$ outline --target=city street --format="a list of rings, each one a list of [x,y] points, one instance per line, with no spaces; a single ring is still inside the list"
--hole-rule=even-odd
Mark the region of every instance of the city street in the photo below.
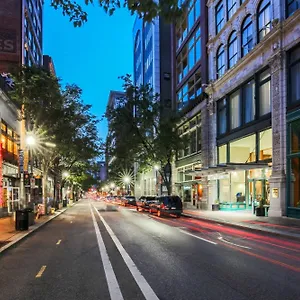
[[[119,207],[104,202],[84,199],[15,246],[0,255],[0,278],[1,296],[2,300],[19,299],[91,300],[96,299],[129,300],[142,299],[153,300],[157,299],[166,300],[180,299],[189,300],[217,300],[270,299],[275,300],[300,299],[300,242],[241,230],[214,223],[183,217],[179,219],[168,217],[159,217],[139,212],[133,207]]]

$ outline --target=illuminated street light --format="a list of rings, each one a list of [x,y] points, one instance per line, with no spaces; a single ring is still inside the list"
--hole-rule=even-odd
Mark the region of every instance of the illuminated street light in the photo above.
[[[154,165],[154,168],[157,172],[160,168],[159,165]]]
[[[57,147],[56,146],[56,144],[48,142],[43,143],[45,144],[45,146],[53,148]]]
[[[110,185],[111,189],[114,189],[115,185],[116,184],[112,183]]]
[[[70,174],[66,171],[65,172],[64,171],[62,175],[64,178],[69,177]]]
[[[28,146],[32,146],[36,145],[36,140],[34,136],[32,135],[28,135],[26,138],[26,143]]]
[[[125,176],[123,179],[124,183],[129,184],[130,182],[130,177],[129,176]]]

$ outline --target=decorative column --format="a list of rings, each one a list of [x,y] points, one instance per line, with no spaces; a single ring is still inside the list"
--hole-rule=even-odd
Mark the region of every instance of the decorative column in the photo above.
[[[276,217],[281,216],[286,214],[286,136],[286,96],[284,92],[285,80],[283,64],[284,66],[284,55],[281,51],[272,57],[269,62],[271,69],[271,97],[272,119],[272,174],[269,180],[270,184],[270,201],[269,216]]]

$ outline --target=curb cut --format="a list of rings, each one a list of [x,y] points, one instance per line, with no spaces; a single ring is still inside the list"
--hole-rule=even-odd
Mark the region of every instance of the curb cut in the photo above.
[[[247,231],[254,231],[260,233],[267,234],[271,235],[278,236],[295,240],[300,241],[300,234],[299,236],[292,234],[288,234],[281,232],[276,232],[268,230],[265,230],[248,226],[245,226],[241,224],[227,222],[227,221],[213,219],[201,217],[199,217],[185,213],[182,213],[182,216],[188,217],[190,218],[197,219],[205,221],[212,223],[217,223],[235,228],[240,229]]]
[[[43,226],[57,217],[66,211],[69,208],[65,208],[65,209],[61,211],[44,222],[39,224],[33,228],[28,230],[25,234],[23,234],[14,240],[10,242],[4,246],[0,248],[0,253],[2,253],[12,246],[20,242],[20,241],[34,232],[39,229]]]

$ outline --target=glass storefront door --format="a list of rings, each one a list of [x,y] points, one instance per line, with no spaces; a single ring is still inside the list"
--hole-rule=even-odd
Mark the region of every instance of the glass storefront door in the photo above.
[[[257,205],[259,201],[264,201],[264,203],[269,203],[270,195],[270,190],[269,183],[267,179],[249,179],[248,182],[249,186],[248,195],[248,205],[250,208],[253,204]]]
[[[8,208],[8,212],[11,213],[19,209],[20,207],[20,189],[17,187],[8,187],[7,190],[7,198]]]

